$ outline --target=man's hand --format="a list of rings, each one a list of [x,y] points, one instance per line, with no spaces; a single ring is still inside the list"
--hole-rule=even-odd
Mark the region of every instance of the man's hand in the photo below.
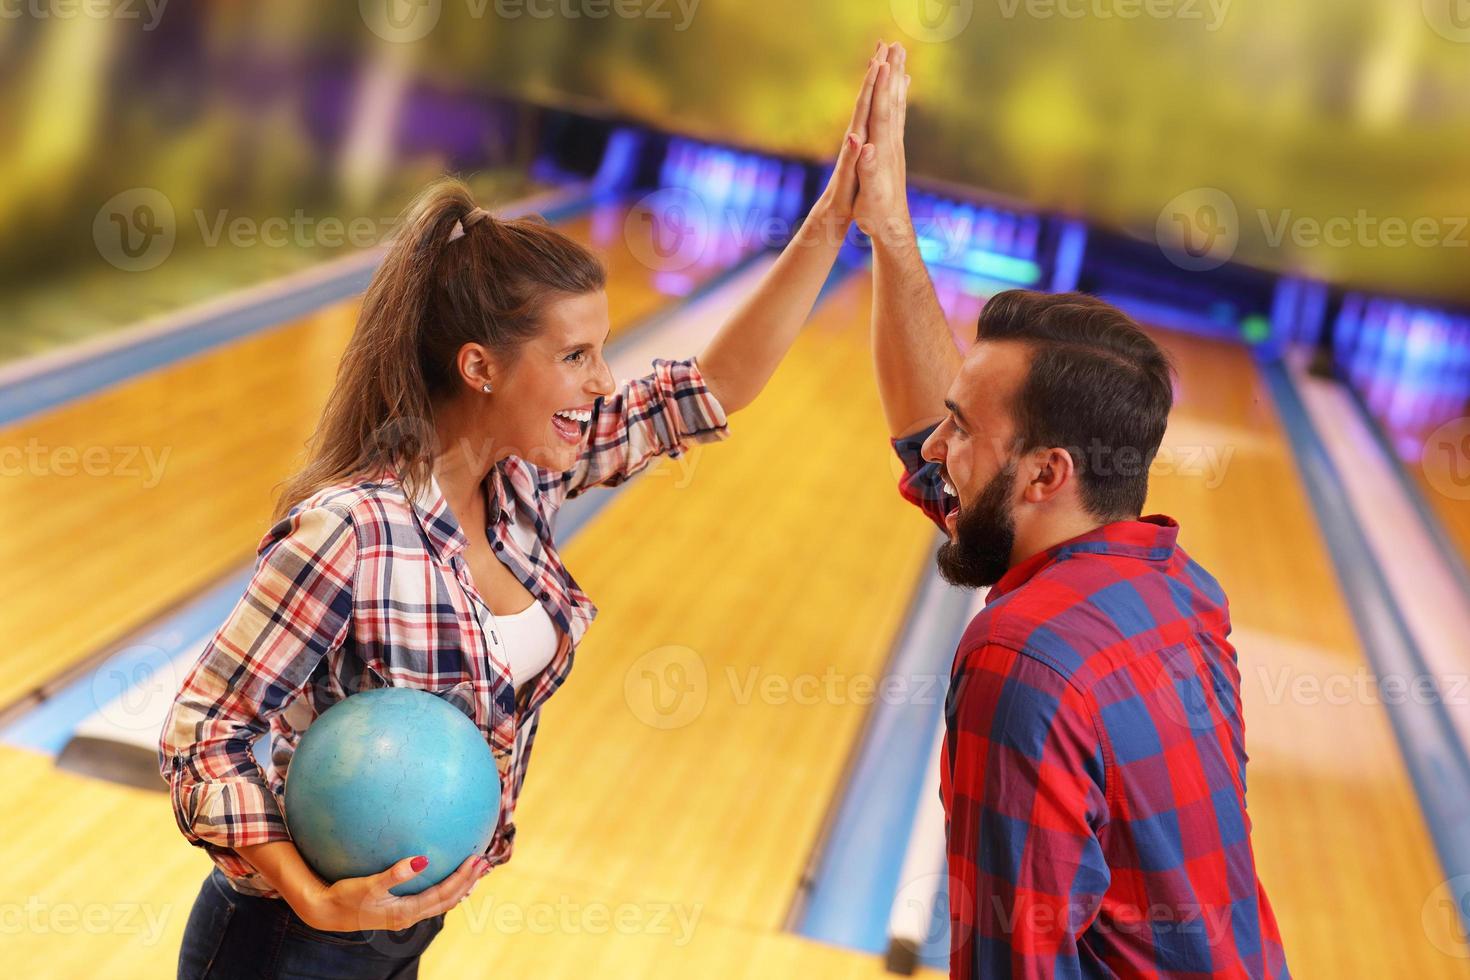
[[[909,78],[905,71],[906,54],[900,44],[889,46],[874,84],[867,144],[863,146],[857,161],[859,189],[854,218],[872,240],[874,277],[873,298],[873,346],[879,393],[892,437],[910,435],[944,416],[946,391],[960,369],[961,360],[945,316],[939,304],[915,236],[907,204],[904,129]]]
[[[882,52],[873,89],[866,145],[862,146],[856,162],[859,188],[854,214],[859,227],[872,238],[885,240],[912,237],[912,227],[908,211],[906,188],[906,162],[903,142],[909,77],[906,73],[906,53],[901,44],[895,43]]]

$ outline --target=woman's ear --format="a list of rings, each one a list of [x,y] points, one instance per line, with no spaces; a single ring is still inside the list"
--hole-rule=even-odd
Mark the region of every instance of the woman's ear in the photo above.
[[[489,348],[479,343],[471,342],[465,344],[459,349],[456,360],[457,373],[463,383],[472,391],[490,393],[502,379],[497,359]]]

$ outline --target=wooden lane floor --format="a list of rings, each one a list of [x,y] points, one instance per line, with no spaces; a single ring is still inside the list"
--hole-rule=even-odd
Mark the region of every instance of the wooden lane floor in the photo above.
[[[336,364],[356,320],[359,300],[355,298],[132,379],[0,430],[0,445],[19,447],[21,464],[0,480],[0,509],[11,521],[0,546],[0,631],[13,640],[0,654],[0,706],[11,703],[249,561],[268,523],[275,487],[295,466],[329,388]],[[567,231],[600,251],[608,266],[612,329],[616,335],[674,299],[660,288],[667,272],[639,262],[628,241],[608,229],[623,229],[628,206],[603,205],[596,217],[570,221]],[[708,280],[721,270],[712,260],[688,269],[674,285],[678,290]]]
[[[1444,878],[1386,712],[1359,642],[1324,541],[1267,387],[1241,346],[1159,332],[1180,369],[1179,396],[1162,453],[1153,470],[1149,508],[1180,520],[1182,545],[1218,578],[1229,597],[1242,679],[1248,750],[1249,805],[1259,870],[1278,917],[1295,976],[1464,977],[1470,974],[1466,950],[1434,902]]]

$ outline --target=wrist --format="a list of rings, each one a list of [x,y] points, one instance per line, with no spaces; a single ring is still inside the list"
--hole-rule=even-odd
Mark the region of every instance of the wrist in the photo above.
[[[844,209],[829,192],[824,192],[812,206],[798,231],[800,237],[809,242],[815,239],[820,242],[840,244],[846,234],[852,219],[852,211],[850,207]]]
[[[866,222],[865,232],[871,240],[873,250],[882,254],[901,255],[917,250],[917,236],[906,205],[883,212],[881,216]]]

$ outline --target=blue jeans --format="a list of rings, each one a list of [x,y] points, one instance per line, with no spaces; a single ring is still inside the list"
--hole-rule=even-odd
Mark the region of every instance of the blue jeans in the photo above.
[[[431,917],[401,931],[375,930],[336,933],[317,930],[301,920],[284,900],[249,896],[233,891],[222,872],[215,868],[204,882],[189,916],[181,947],[178,970],[178,980],[252,980],[309,978],[348,978],[366,980],[416,980],[420,956],[443,926],[444,915]]]

